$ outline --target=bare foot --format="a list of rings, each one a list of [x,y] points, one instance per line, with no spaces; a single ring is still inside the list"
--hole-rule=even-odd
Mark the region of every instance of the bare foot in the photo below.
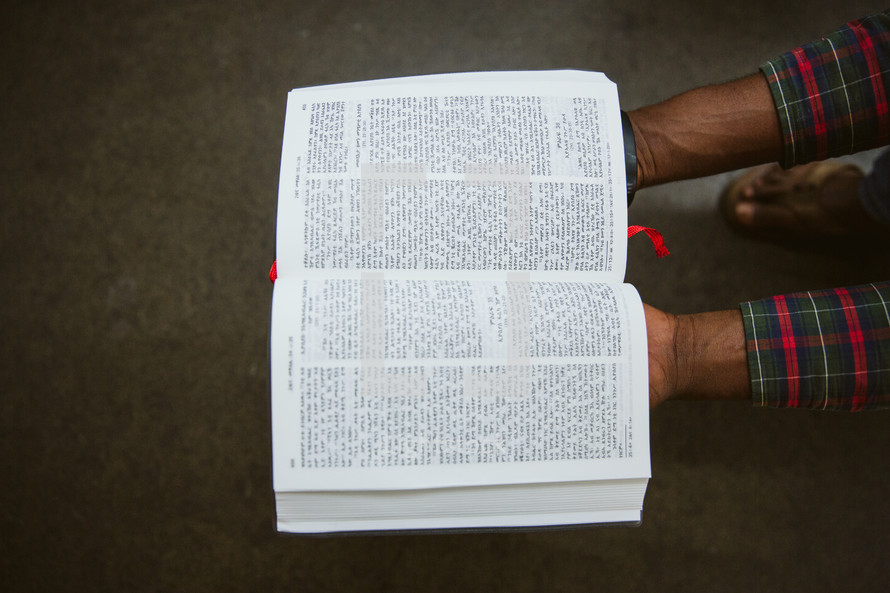
[[[859,200],[859,184],[863,176],[862,171],[852,165],[833,162],[817,162],[784,170],[775,164],[749,171],[730,185],[721,198],[721,208],[729,223],[741,232],[769,238],[832,237],[878,233],[883,228],[868,216]]]

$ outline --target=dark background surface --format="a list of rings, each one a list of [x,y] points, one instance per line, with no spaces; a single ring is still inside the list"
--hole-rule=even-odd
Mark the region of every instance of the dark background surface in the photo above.
[[[874,10],[862,1],[750,2],[312,2],[21,2],[5,8],[0,27],[3,84],[0,326],[3,334],[0,381],[3,494],[0,503],[0,588],[5,590],[196,591],[875,591],[887,589],[890,544],[887,463],[889,416],[883,413],[839,414],[754,409],[746,403],[669,403],[651,416],[652,477],[641,527],[529,533],[331,538],[303,538],[276,534],[271,490],[267,342],[279,162],[286,93],[293,87],[393,76],[463,70],[576,68],[605,71],[617,83],[625,109],[656,101],[691,87],[748,74],[763,60]],[[885,246],[780,247],[739,238],[724,227],[713,206],[727,175],[644,190],[631,209],[631,222],[660,228],[674,254],[657,261],[643,235],[631,240],[627,277],[647,302],[677,313],[734,307],[739,301],[787,291],[879,280],[890,275]]]

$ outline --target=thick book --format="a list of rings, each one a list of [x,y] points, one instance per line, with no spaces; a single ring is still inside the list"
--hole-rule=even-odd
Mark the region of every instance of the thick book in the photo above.
[[[278,530],[313,533],[448,529],[518,528],[639,522],[650,472],[646,333],[642,303],[633,286],[623,283],[627,248],[627,201],[621,120],[616,86],[601,73],[550,71],[434,75],[297,89],[288,95],[281,165],[276,238],[277,279],[274,286],[270,343],[273,474]]]

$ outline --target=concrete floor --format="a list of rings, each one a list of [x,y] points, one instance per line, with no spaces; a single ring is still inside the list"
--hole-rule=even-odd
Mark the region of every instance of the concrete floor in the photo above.
[[[624,107],[633,108],[699,85],[747,74],[765,59],[875,9],[866,1],[722,2],[487,2],[462,0],[357,2],[155,2],[123,0],[116,2],[21,2],[5,9],[0,28],[3,85],[0,325],[3,335],[0,369],[0,468],[0,586],[3,590],[190,591],[880,591],[890,581],[890,482],[887,478],[890,416],[880,413],[850,415],[752,409],[748,404],[670,403],[652,413],[652,473],[641,527],[529,533],[307,539],[276,534],[271,490],[267,342],[279,159],[286,91],[297,86],[456,70],[577,68],[605,71],[618,84]],[[676,313],[733,307],[738,301],[786,291],[885,279],[890,268],[885,246],[786,248],[743,240],[726,229],[713,210],[723,176],[645,190],[631,209],[631,221],[660,228],[674,254],[657,261],[643,237],[632,239],[627,275],[648,302]]]

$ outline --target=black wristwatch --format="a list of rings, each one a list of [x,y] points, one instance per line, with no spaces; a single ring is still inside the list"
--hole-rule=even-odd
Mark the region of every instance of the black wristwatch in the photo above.
[[[637,186],[637,160],[635,140],[633,129],[629,118],[626,112],[622,110],[621,117],[624,145],[625,163],[627,186],[627,206],[631,206]]]

